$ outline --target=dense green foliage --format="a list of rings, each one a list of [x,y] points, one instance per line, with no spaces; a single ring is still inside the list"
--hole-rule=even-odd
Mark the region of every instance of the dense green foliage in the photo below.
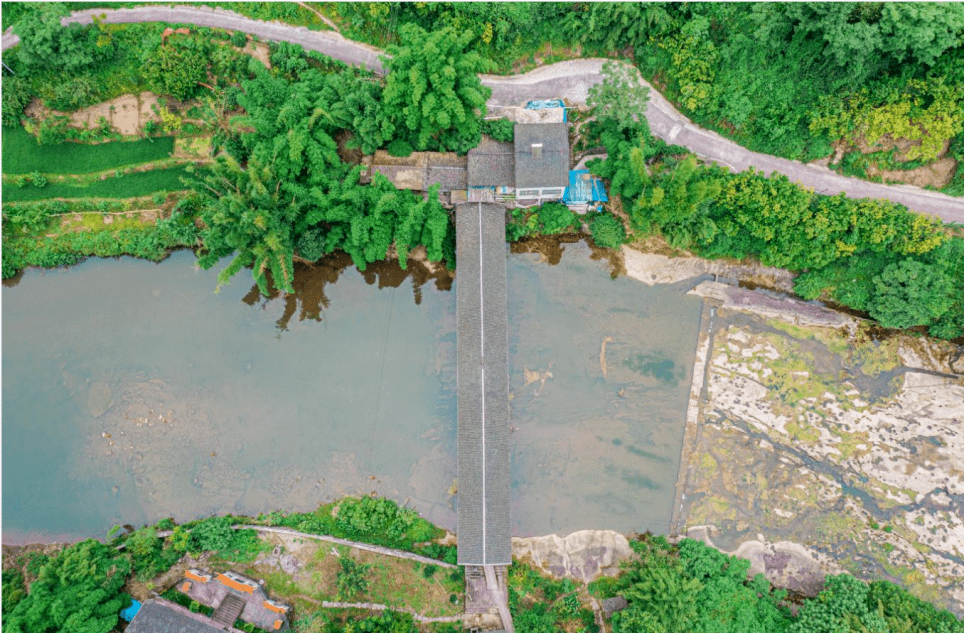
[[[224,283],[244,266],[252,266],[253,276],[264,294],[268,293],[268,272],[278,288],[291,293],[294,255],[313,261],[337,248],[347,252],[361,271],[370,263],[384,259],[394,244],[402,267],[406,268],[409,249],[424,244],[430,261],[452,260],[454,245],[450,219],[433,190],[426,201],[409,191],[399,191],[385,178],[377,175],[369,186],[360,184],[361,168],[343,164],[333,137],[345,128],[356,133],[363,149],[381,144],[386,137],[381,133],[392,126],[356,127],[356,122],[377,117],[378,102],[367,81],[347,69],[328,74],[308,66],[295,70],[296,79],[258,69],[253,79],[242,83],[242,92],[235,97],[247,114],[234,122],[235,128],[222,142],[236,159],[222,156],[194,186],[205,201],[201,216],[204,222],[201,266],[210,267],[223,257],[235,254],[235,260],[219,275],[219,283]]]
[[[2,610],[0,613],[4,619],[27,595],[24,584],[24,578],[22,573],[16,570],[11,569],[2,571],[2,589],[0,589],[0,596],[2,596]]]
[[[131,601],[121,590],[130,569],[128,560],[112,549],[94,540],[86,540],[66,548],[58,555],[47,560],[40,569],[38,578],[31,583],[29,595],[23,597],[9,613],[4,613],[3,630],[10,633],[107,633],[117,625],[119,611]]]
[[[749,561],[726,555],[695,540],[683,539],[674,547],[662,537],[647,536],[631,544],[638,557],[625,564],[625,571],[616,579],[603,579],[590,585],[590,592],[600,597],[624,595],[630,606],[612,617],[613,633],[650,633],[704,631],[742,633],[899,633],[948,633],[964,631],[964,624],[948,611],[939,610],[890,582],[876,581],[869,584],[846,575],[828,577],[825,588],[816,598],[803,600],[798,617],[791,616],[786,591],[773,589],[762,573],[748,580]]]
[[[116,142],[91,145],[75,143],[66,143],[58,145],[38,145],[37,140],[20,127],[4,127],[2,131],[3,171],[7,174],[24,174],[36,171],[55,174],[90,173],[167,158],[174,149],[174,137],[165,137],[135,141]]]
[[[297,2],[204,2],[203,4],[233,11],[251,18],[264,21],[278,21],[288,25],[304,26],[312,30],[331,30],[314,12]]]
[[[826,578],[826,587],[816,599],[806,601],[797,618],[788,629],[788,633],[862,633],[867,630],[882,633],[959,633],[964,630],[964,623],[947,611],[942,611],[886,581],[876,581],[868,584],[845,574]]]
[[[481,55],[468,49],[473,39],[472,33],[448,28],[429,33],[417,26],[406,24],[399,28],[400,43],[389,47],[390,59],[384,58],[388,71],[383,94],[381,116],[394,128],[396,137],[405,138],[418,150],[434,149],[453,150],[463,153],[476,146],[481,138],[481,122],[491,90],[483,86],[477,74],[488,69],[489,65]]]
[[[504,67],[521,56],[529,55],[549,41],[558,46],[571,45],[573,31],[562,29],[560,20],[574,5],[557,2],[504,2],[498,3],[476,2],[443,2],[421,3],[397,2],[354,2],[335,5],[345,36],[384,47],[398,41],[403,25],[413,25],[431,33],[451,29],[457,33],[470,35],[469,44],[472,50]]]
[[[589,229],[594,243],[598,246],[605,248],[616,249],[626,240],[626,233],[625,228],[622,222],[611,214],[607,212],[600,212],[592,215],[589,221]]]
[[[786,593],[772,590],[762,574],[747,582],[748,561],[727,556],[697,541],[685,539],[676,547],[669,545],[662,536],[631,543],[639,556],[629,563],[616,584],[607,589],[621,594],[629,601],[629,608],[613,618],[613,633],[646,632],[650,631],[683,632],[698,630],[739,633],[766,633],[784,631],[789,621],[789,612],[780,605]]]
[[[506,226],[506,237],[508,241],[516,241],[525,237],[541,235],[556,235],[568,231],[578,224],[577,216],[566,206],[560,203],[546,203],[538,207],[526,208],[514,208],[509,210]]]
[[[339,558],[340,566],[337,575],[338,598],[345,601],[350,601],[360,596],[364,596],[368,590],[370,585],[368,574],[372,566],[360,563],[347,555]]]
[[[317,511],[306,513],[271,513],[260,518],[265,524],[287,527],[307,533],[328,535],[410,551],[454,563],[455,548],[428,543],[445,533],[421,517],[413,510],[400,507],[389,499],[364,497],[358,498],[347,497],[334,504],[322,505]]]
[[[49,213],[58,213],[65,203],[53,201],[48,203],[10,207],[5,206],[3,222],[2,278],[12,277],[26,266],[53,267],[68,266],[83,260],[86,256],[109,257],[127,254],[155,261],[163,260],[174,248],[195,245],[196,229],[192,220],[184,212],[176,211],[171,217],[157,221],[155,226],[130,227],[113,230],[67,232],[55,238],[44,237],[44,231],[50,223]]]
[[[604,82],[590,92],[597,119],[585,126],[587,136],[598,137],[609,158],[588,163],[593,172],[610,181],[610,193],[621,196],[632,230],[639,235],[661,233],[674,248],[688,249],[706,257],[758,258],[763,264],[802,272],[796,283],[796,291],[806,299],[827,298],[868,313],[887,328],[930,326],[930,334],[947,339],[964,335],[964,267],[960,263],[964,239],[949,238],[939,220],[910,212],[903,206],[883,200],[818,195],[777,173],[769,177],[752,170],[733,175],[718,167],[701,167],[694,156],[652,137],[645,120],[638,121],[607,104],[620,101],[627,90],[627,77],[615,77],[613,66],[605,70]]]
[[[512,142],[514,139],[514,128],[515,122],[509,119],[498,118],[500,119],[489,119],[482,122],[482,133],[486,134],[496,140],[503,142]]]
[[[525,563],[517,561],[508,569],[508,602],[516,630],[534,633],[551,633],[561,630],[579,630],[595,633],[598,629],[592,611],[580,604],[576,586],[570,579],[558,580],[547,576]]]

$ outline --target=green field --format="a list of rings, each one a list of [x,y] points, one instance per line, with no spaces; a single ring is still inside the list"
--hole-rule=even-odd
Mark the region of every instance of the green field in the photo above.
[[[103,143],[95,145],[69,142],[55,145],[39,145],[34,137],[21,127],[2,127],[2,165],[4,174],[24,174],[34,172],[61,174],[74,174],[89,173],[167,158],[174,151],[174,137]]]
[[[20,188],[11,185],[3,186],[2,202],[28,201],[55,198],[78,198],[85,197],[108,198],[128,198],[147,195],[160,191],[177,191],[187,189],[180,181],[180,176],[188,175],[185,166],[135,173],[93,182],[85,186],[79,186],[63,183],[53,183],[39,189],[30,185]]]

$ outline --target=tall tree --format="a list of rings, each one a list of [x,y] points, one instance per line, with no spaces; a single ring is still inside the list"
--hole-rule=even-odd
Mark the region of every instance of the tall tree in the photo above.
[[[252,266],[252,275],[262,293],[269,294],[266,272],[270,271],[275,284],[285,292],[293,292],[294,226],[304,212],[306,201],[282,182],[272,168],[254,158],[244,170],[230,155],[217,158],[210,171],[204,173],[193,184],[194,189],[206,200],[201,216],[205,226],[200,235],[204,246],[198,263],[207,270],[223,258],[234,254],[234,259],[218,276],[218,287],[226,283],[244,266]]]
[[[60,19],[69,13],[68,8],[62,3],[38,3],[35,9],[26,13],[14,26],[14,32],[21,37],[21,42],[17,49],[17,58],[20,63],[20,69],[28,74],[49,71],[72,73],[85,69],[97,61],[110,55],[114,49],[109,42],[98,42],[98,30],[73,23],[65,27],[61,25]]]
[[[649,97],[649,87],[644,84],[638,70],[632,65],[606,61],[602,69],[602,81],[590,87],[588,93],[587,104],[592,110],[592,114],[598,119],[613,119],[621,131],[631,130],[637,135],[642,134],[648,136],[650,132],[645,114]]]
[[[451,27],[430,33],[417,26],[408,23],[399,28],[400,45],[388,47],[393,57],[383,59],[389,70],[384,88],[382,116],[394,126],[395,137],[408,140],[419,150],[434,148],[464,152],[476,146],[481,138],[481,122],[486,112],[486,103],[492,91],[481,84],[478,74],[489,69],[490,63],[469,49],[475,35],[470,31],[459,33]]]
[[[70,546],[44,564],[37,579],[31,585],[29,594],[18,603],[11,613],[4,615],[3,626],[4,633],[106,633],[118,625],[118,612],[129,603],[129,597],[120,592],[130,570],[130,563],[111,548],[91,539]]]
[[[927,265],[915,259],[907,259],[887,266],[879,277],[874,280],[876,292],[869,305],[869,313],[885,327],[902,328],[932,324],[945,314],[954,302],[952,281],[945,273],[943,267],[938,265]]]

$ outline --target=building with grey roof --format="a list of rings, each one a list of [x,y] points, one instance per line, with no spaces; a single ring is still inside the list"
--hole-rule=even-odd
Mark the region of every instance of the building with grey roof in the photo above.
[[[484,135],[479,145],[468,152],[468,187],[515,187],[515,149],[513,143],[497,141]]]
[[[126,633],[243,633],[236,628],[219,623],[199,613],[194,613],[179,605],[163,599],[155,598],[144,602],[126,629]]]
[[[568,137],[568,127],[566,123],[548,123],[546,124],[515,124],[514,129],[514,152],[515,156],[514,183],[517,201],[530,201],[533,205],[549,200],[560,200],[569,184],[570,152]]]

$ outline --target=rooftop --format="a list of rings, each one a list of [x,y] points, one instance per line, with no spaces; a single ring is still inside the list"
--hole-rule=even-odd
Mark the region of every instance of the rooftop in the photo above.
[[[483,134],[482,140],[479,145],[468,152],[468,176],[467,181],[469,187],[486,186],[502,186],[515,187],[515,151],[513,143],[497,141]]]
[[[515,177],[514,185],[517,189],[537,187],[565,187],[569,184],[570,154],[568,136],[568,127],[566,123],[548,123],[546,124],[516,124],[514,128]]]
[[[126,633],[226,633],[242,633],[232,627],[225,627],[200,614],[192,612],[181,606],[163,599],[152,599],[144,602],[137,614],[126,629]]]

